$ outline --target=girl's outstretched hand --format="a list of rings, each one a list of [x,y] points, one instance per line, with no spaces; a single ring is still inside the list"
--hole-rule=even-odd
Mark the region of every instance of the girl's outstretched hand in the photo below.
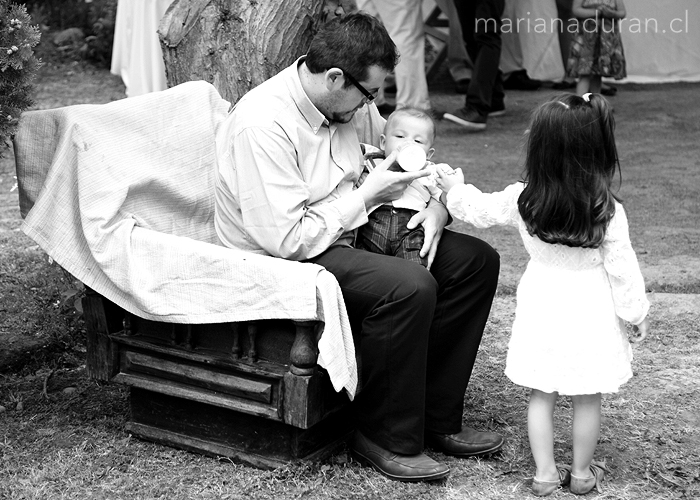
[[[450,189],[456,185],[460,184],[464,184],[464,176],[460,167],[452,171],[451,173],[439,168],[436,171],[438,175],[436,182],[439,188],[445,193],[449,192]]]
[[[634,343],[638,343],[644,340],[647,336],[649,332],[649,322],[646,317],[640,324],[633,327],[634,332],[638,335],[630,336],[630,342]]]

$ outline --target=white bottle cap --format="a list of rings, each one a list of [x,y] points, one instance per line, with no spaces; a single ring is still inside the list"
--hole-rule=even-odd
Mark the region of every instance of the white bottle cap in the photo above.
[[[400,145],[398,148],[397,162],[403,170],[408,172],[421,170],[425,165],[427,159],[425,151],[418,144],[406,142]]]

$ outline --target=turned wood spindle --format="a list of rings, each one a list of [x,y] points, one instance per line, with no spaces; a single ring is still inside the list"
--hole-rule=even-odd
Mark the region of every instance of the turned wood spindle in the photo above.
[[[249,322],[248,325],[248,336],[249,342],[248,357],[250,361],[256,361],[257,359],[256,343],[257,327],[257,322]]]
[[[187,324],[189,325],[186,325],[186,329],[185,348],[189,350],[193,350],[194,348],[193,332],[192,329],[193,329],[191,324]]]
[[[231,323],[231,327],[233,335],[233,344],[231,350],[231,355],[233,359],[239,359],[241,355],[241,352],[239,334],[240,327],[239,323]]]
[[[296,375],[308,376],[313,374],[316,368],[318,353],[317,343],[315,337],[315,328],[316,322],[312,321],[295,321],[295,339],[291,348],[290,357],[291,364],[290,367],[290,372]]]
[[[125,336],[129,336],[133,335],[132,328],[131,314],[130,313],[125,311],[124,315],[123,324],[123,329]]]

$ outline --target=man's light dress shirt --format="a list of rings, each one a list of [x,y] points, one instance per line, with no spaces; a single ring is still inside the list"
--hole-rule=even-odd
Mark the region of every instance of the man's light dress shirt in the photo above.
[[[354,229],[367,222],[367,212],[363,199],[353,188],[363,168],[360,141],[377,145],[385,122],[373,104],[361,108],[349,124],[330,123],[308,98],[301,85],[297,69],[303,58],[245,95],[218,129],[216,141],[218,168],[216,183],[216,202],[215,227],[220,240],[228,247],[295,260],[303,260],[316,256],[335,244],[351,244]]]

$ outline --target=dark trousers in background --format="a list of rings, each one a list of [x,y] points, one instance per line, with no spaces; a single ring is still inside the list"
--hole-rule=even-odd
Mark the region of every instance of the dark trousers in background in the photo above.
[[[474,110],[482,116],[487,116],[492,106],[496,109],[502,108],[504,93],[502,75],[499,69],[502,42],[501,38],[502,16],[505,6],[505,0],[454,0],[461,26],[466,47],[473,66],[472,75],[466,98],[466,107]]]
[[[445,229],[431,271],[413,262],[348,247],[333,247],[311,261],[322,265],[336,277],[342,290],[352,328],[359,360],[361,389],[353,404],[357,417],[358,429],[377,444],[395,453],[414,454],[422,452],[424,447],[424,432],[455,433],[461,431],[464,396],[496,289],[500,263],[498,253],[482,240]]]

